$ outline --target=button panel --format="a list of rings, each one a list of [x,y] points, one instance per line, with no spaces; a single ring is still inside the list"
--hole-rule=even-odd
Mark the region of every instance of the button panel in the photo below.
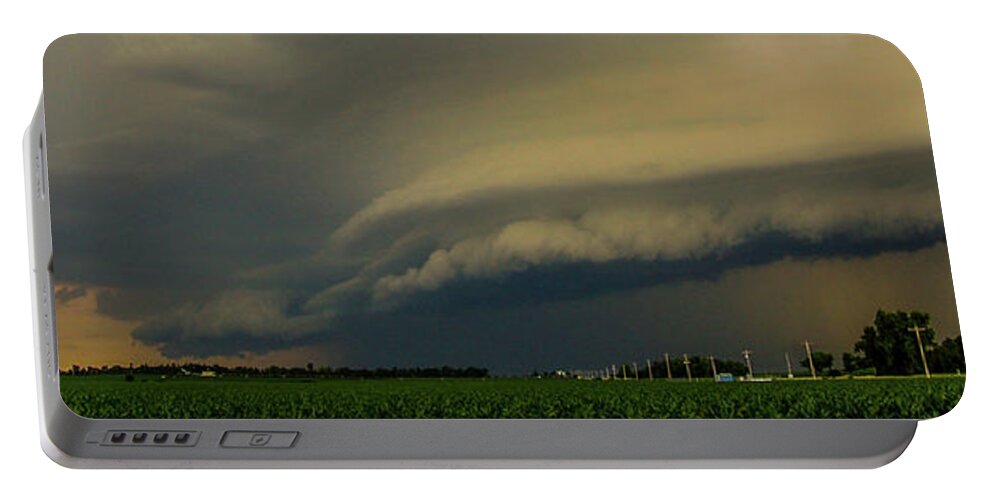
[[[195,431],[160,431],[112,430],[104,433],[102,437],[98,434],[87,437],[87,442],[108,446],[132,446],[181,447],[195,446],[201,432]]]
[[[231,448],[289,448],[294,445],[299,433],[297,432],[273,431],[227,431],[223,436],[220,443],[220,447]]]

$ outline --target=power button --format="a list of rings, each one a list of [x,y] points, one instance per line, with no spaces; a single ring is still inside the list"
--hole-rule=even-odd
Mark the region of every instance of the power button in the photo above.
[[[296,440],[299,432],[289,432],[279,431],[275,432],[261,431],[227,431],[223,436],[220,443],[220,447],[233,448],[287,448],[292,447]]]

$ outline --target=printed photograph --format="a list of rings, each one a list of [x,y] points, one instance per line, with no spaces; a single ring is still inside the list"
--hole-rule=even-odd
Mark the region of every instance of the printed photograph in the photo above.
[[[930,418],[949,412],[963,394],[966,368],[921,82],[907,57],[883,39],[859,35],[72,35],[55,41],[46,54],[44,87],[60,391],[70,410],[90,418],[596,418]]]

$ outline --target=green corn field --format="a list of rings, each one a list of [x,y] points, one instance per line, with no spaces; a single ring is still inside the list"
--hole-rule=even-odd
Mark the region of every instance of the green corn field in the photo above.
[[[914,377],[820,380],[781,380],[765,383],[569,380],[520,378],[456,379],[327,380],[317,379],[220,378],[209,380],[190,378],[124,380],[120,377],[102,376],[62,376],[61,392],[69,408],[83,416],[93,418],[589,418],[931,418],[945,413],[957,403],[964,389],[965,376]]]

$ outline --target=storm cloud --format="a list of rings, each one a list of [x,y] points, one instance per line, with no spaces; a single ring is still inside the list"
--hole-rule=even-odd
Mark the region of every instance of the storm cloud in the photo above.
[[[325,330],[329,318],[318,316],[291,315],[292,302],[287,294],[273,291],[231,290],[218,295],[201,304],[186,304],[167,314],[159,316],[135,329],[132,334],[135,339],[146,344],[162,346],[162,353],[172,358],[193,353],[199,356],[205,356],[243,352],[264,352],[297,345],[303,340],[311,342],[315,334]],[[237,342],[237,349],[232,349],[231,342]]]
[[[799,289],[824,286],[795,273],[797,261],[847,268],[907,255],[912,262],[948,261],[920,82],[902,54],[881,40],[857,36],[664,36],[468,37],[320,36],[227,37],[79,36],[58,40],[46,56],[46,88],[57,277],[62,283],[99,287],[98,313],[139,323],[130,337],[172,358],[269,353],[301,346],[347,345],[351,364],[463,363],[510,371],[597,360],[570,346],[523,365],[518,354],[494,347],[495,321],[581,302],[600,312],[583,327],[553,315],[517,326],[518,335],[553,338],[567,327],[578,339],[604,339],[604,325],[638,323],[638,328],[608,334],[620,347],[654,349],[668,343],[694,349],[714,348],[713,338],[702,338],[691,321],[648,343],[645,324],[633,316],[657,317],[652,311],[602,307],[620,294],[671,296],[671,290],[782,271],[786,261]],[[680,298],[686,318],[721,316],[732,325],[744,312],[719,309],[705,297]],[[902,306],[917,292],[881,287],[865,307]],[[929,307],[937,319],[956,329],[953,299]],[[767,333],[771,348],[781,348],[799,319]],[[846,316],[847,330],[829,334],[848,343],[858,330]],[[767,304],[759,314],[798,316]]]

